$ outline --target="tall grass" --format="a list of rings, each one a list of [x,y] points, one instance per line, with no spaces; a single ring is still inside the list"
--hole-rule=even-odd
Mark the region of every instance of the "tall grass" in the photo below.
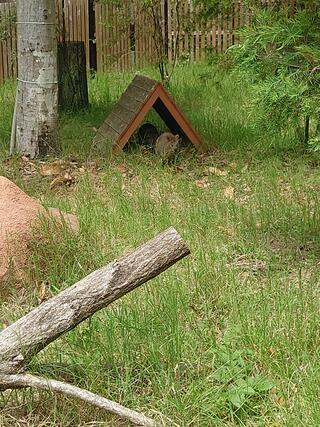
[[[146,285],[94,316],[47,348],[32,364],[31,371],[75,383],[144,412],[168,426],[320,426],[318,399],[320,385],[317,364],[319,353],[318,319],[319,309],[318,265],[319,261],[319,212],[318,194],[320,178],[316,155],[283,154],[288,142],[281,139],[267,145],[246,113],[246,105],[250,100],[250,88],[241,87],[221,71],[204,65],[178,68],[170,88],[177,101],[213,151],[207,157],[197,158],[191,149],[183,153],[178,161],[180,167],[162,165],[155,155],[137,152],[111,159],[103,158],[103,146],[97,159],[91,146],[92,128],[98,126],[133,75],[96,76],[90,83],[91,110],[77,115],[61,117],[62,157],[98,160],[101,170],[79,174],[75,185],[68,189],[50,190],[49,181],[36,175],[27,181],[22,180],[18,160],[2,164],[3,172],[46,205],[74,212],[79,216],[81,228],[78,236],[42,225],[44,240],[32,242],[32,252],[24,285],[28,292],[12,291],[11,297],[1,303],[0,322],[11,322],[37,302],[37,292],[30,292],[44,281],[50,283],[50,294],[55,294],[97,268],[136,246],[170,225],[174,225],[191,247],[191,255]],[[21,419],[28,426],[78,426],[100,421],[111,426],[126,424],[82,404],[45,393],[16,392],[4,396],[0,425],[18,425]],[[11,107],[7,104],[1,108],[7,116],[2,129],[9,129]],[[207,172],[210,165],[227,173],[220,176]],[[14,88],[8,84],[0,91],[2,99]],[[2,149],[6,143],[5,132],[1,131]],[[124,164],[129,172],[127,176],[121,173]]]

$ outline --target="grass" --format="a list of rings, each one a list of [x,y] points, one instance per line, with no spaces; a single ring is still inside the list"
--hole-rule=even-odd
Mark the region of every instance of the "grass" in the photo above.
[[[239,86],[232,77],[214,68],[203,65],[178,68],[170,90],[212,150],[210,155],[198,158],[190,148],[181,154],[178,170],[174,165],[166,167],[151,153],[137,152],[110,159],[104,147],[91,148],[92,127],[98,126],[132,77],[129,73],[98,76],[90,82],[91,109],[87,112],[62,117],[60,123],[61,157],[76,160],[85,166],[83,171],[75,170],[76,182],[72,187],[50,189],[50,181],[36,173],[26,180],[19,159],[0,162],[0,173],[6,175],[47,206],[53,206],[78,215],[81,227],[79,236],[49,228],[43,222],[44,240],[32,242],[32,252],[23,289],[13,287],[1,303],[0,322],[11,322],[37,304],[38,288],[43,281],[50,283],[50,294],[55,294],[95,269],[145,241],[170,225],[175,226],[190,246],[191,255],[141,288],[96,315],[52,344],[33,361],[30,370],[46,376],[66,380],[104,395],[151,416],[168,426],[250,426],[255,427],[320,426],[318,395],[320,391],[319,356],[319,215],[319,156],[303,153],[295,141],[280,137],[277,141],[253,128],[254,117],[248,117],[247,108],[250,101],[250,88]],[[103,425],[121,426],[126,424],[80,403],[46,393],[21,391],[3,395],[0,425],[57,426]],[[9,136],[14,86],[9,83],[0,88],[1,109],[0,148],[4,159]]]

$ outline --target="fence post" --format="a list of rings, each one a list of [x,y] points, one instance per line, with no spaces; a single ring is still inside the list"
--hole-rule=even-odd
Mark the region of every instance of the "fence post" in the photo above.
[[[97,71],[97,59],[96,38],[96,28],[95,7],[95,0],[88,0],[88,11],[89,39],[89,65],[91,72],[93,72]]]

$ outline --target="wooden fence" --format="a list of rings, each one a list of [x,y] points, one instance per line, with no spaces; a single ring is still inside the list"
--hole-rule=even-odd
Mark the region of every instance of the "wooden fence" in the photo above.
[[[11,78],[16,76],[16,34],[15,19],[16,9],[14,3],[0,3],[0,82],[4,81],[7,78]]]
[[[155,61],[155,53],[156,47],[154,42],[153,23],[150,14],[138,8],[136,0],[122,0],[116,4],[105,4],[91,0],[56,0],[57,10],[57,36],[59,41],[84,41],[86,50],[87,67],[95,69],[99,72],[106,72],[112,69],[125,70],[132,68],[141,68]],[[163,41],[168,60],[172,61],[176,58],[192,62],[203,58],[208,50],[220,53],[237,42],[236,30],[241,26],[249,24],[251,17],[250,12],[244,5],[243,0],[235,0],[232,11],[228,16],[219,15],[215,20],[203,22],[194,22],[193,18],[200,11],[194,7],[192,0],[179,0],[180,8],[177,8],[177,0],[159,0]],[[15,2],[0,3],[0,82],[8,78],[16,77],[16,40],[15,17]],[[290,4],[294,4],[296,0],[282,0]],[[262,0],[267,3],[274,0]]]
[[[153,23],[150,14],[138,8],[132,1],[122,0],[120,5],[96,4],[96,35],[98,71],[105,72],[113,68],[123,70],[132,67],[142,68],[155,60],[155,46],[153,34]],[[219,15],[217,19],[200,24],[192,19],[200,10],[195,8],[190,0],[180,1],[180,7],[177,11],[176,0],[161,0],[162,29],[167,51],[168,60],[173,61],[176,57],[190,61],[195,61],[203,58],[208,50],[222,52],[235,43],[236,39],[235,31],[241,26],[250,23],[250,12],[244,6],[242,1],[235,1],[231,15],[223,17]]]
[[[58,41],[83,41],[85,45],[87,61],[89,67],[89,35],[88,0],[56,0],[57,18],[57,37]],[[15,23],[16,17],[16,9],[15,2],[7,2],[5,3],[0,3],[0,83],[8,78],[14,78],[16,75],[16,27]]]

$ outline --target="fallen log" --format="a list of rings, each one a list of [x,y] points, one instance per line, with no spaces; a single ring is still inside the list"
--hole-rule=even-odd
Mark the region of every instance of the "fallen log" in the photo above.
[[[83,400],[112,412],[139,425],[155,425],[152,420],[111,401],[69,384],[37,377],[25,373],[26,367],[31,358],[64,333],[74,328],[81,322],[99,310],[105,307],[159,274],[190,253],[186,244],[175,229],[171,227],[151,240],[141,246],[131,253],[120,258],[101,268],[37,307],[1,332],[0,337],[0,390],[15,388],[31,387],[54,390]]]

